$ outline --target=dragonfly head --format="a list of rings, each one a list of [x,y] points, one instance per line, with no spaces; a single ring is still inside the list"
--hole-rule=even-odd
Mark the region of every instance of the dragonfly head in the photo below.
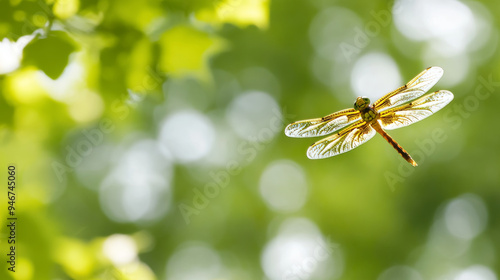
[[[361,111],[367,108],[370,104],[370,99],[366,97],[358,97],[355,102],[354,105],[354,109]]]

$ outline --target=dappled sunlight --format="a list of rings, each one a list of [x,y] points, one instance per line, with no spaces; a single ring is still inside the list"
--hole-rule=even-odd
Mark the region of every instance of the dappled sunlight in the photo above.
[[[481,198],[469,194],[453,200],[446,206],[444,215],[446,227],[452,235],[461,239],[469,240],[474,238],[483,231],[487,223],[488,217],[487,210]]]
[[[34,35],[27,35],[20,37],[17,41],[13,42],[7,38],[3,38],[0,42],[0,75],[5,74],[11,72],[15,70],[20,66],[23,53],[23,48],[33,39]]]
[[[339,245],[334,243],[329,237],[324,237],[319,231],[316,225],[307,219],[302,218],[288,219],[281,225],[276,237],[270,240],[263,251],[261,259],[262,267],[266,275],[270,279],[293,279],[297,278],[304,279],[334,279],[338,278],[342,275],[343,267],[343,257]]]
[[[316,15],[311,23],[309,31],[309,38],[317,54],[323,59],[330,60],[339,63],[349,61],[352,57],[346,57],[341,45],[353,38],[353,33],[350,31],[358,31],[362,24],[362,20],[354,11],[341,7],[332,6],[321,11]]]
[[[492,246],[491,241],[480,235],[488,222],[488,215],[483,200],[475,194],[464,194],[449,201],[438,210],[434,221],[429,233],[424,250],[419,250],[416,268],[420,270],[425,275],[424,279],[432,277],[448,277],[451,279],[497,279],[495,274],[487,266],[474,266],[475,262],[486,263],[492,263],[496,258],[488,248]],[[482,246],[478,240],[483,240],[488,245]],[[481,254],[480,258],[473,258],[477,254]]]
[[[403,35],[412,40],[425,43],[422,58],[426,65],[440,65],[451,74],[443,78],[443,84],[449,86],[457,85],[464,80],[466,76],[474,65],[470,65],[470,56],[480,51],[484,53],[485,49],[491,49],[490,42],[494,38],[493,46],[497,46],[498,36],[492,37],[491,17],[488,11],[483,8],[479,2],[471,2],[465,3],[457,0],[435,1],[426,0],[422,1],[401,0],[396,2],[392,12],[394,17],[395,26]]]
[[[62,1],[55,1],[55,3],[53,7],[53,12],[55,16],[62,19],[66,19],[71,17],[75,15],[78,11],[79,9],[80,1],[78,0],[66,0]]]
[[[270,208],[276,211],[283,212],[291,212],[296,211],[303,207],[303,206],[307,200],[308,189],[306,176],[302,168],[294,162],[287,160],[280,160],[272,163],[265,169],[260,179],[259,187],[261,196]]]
[[[77,278],[86,277],[90,275],[93,271],[94,267],[97,263],[93,256],[93,248],[82,242],[78,240],[72,239],[64,239],[59,241],[57,252],[57,259],[70,276]]]
[[[400,0],[395,3],[393,10],[395,18],[396,27],[408,37],[414,40],[424,41],[432,39],[437,39],[449,47],[447,51],[452,51],[447,55],[452,55],[458,52],[463,52],[468,43],[470,43],[476,34],[476,28],[473,14],[468,6],[457,0],[432,1],[428,0],[420,1]]]
[[[423,60],[426,65],[439,65],[444,68],[447,74],[444,76],[441,82],[442,82],[443,86],[453,86],[458,84],[464,80],[469,72],[469,67],[471,63],[470,58],[467,54],[461,53],[454,55],[451,59],[435,52],[440,48],[440,44],[437,42],[428,44],[423,51]]]
[[[212,122],[206,116],[194,110],[185,110],[173,114],[167,117],[161,125],[159,135],[158,143],[171,153],[175,159],[183,163],[189,163],[203,158],[209,153],[213,145],[215,134]]]
[[[313,19],[309,27],[308,37],[316,53],[311,60],[310,65],[314,77],[324,84],[331,88],[334,93],[340,87],[344,85],[349,85],[350,73],[349,75],[353,60],[360,55],[360,49],[351,49],[349,44],[353,43],[355,34],[362,32],[362,19],[353,11],[343,7],[336,6],[332,6],[319,11]]]
[[[80,91],[77,95],[73,96],[69,102],[68,106],[69,114],[75,121],[83,123],[87,123],[98,120],[102,116],[104,109],[104,103],[102,99],[99,95],[94,92],[88,91]]]
[[[5,86],[7,95],[6,98],[10,99],[10,102],[17,104],[30,104],[38,102],[43,99],[47,97],[47,92],[43,88],[38,78],[38,71],[35,67],[32,67],[17,71],[6,78]]]
[[[196,18],[202,21],[218,25],[224,23],[230,23],[241,27],[245,27],[249,25],[255,25],[265,29],[268,25],[269,19],[269,10],[270,0],[221,0],[213,3],[215,9],[205,9],[201,10],[196,13]]]
[[[222,48],[222,43],[216,38],[188,26],[178,26],[163,34],[160,41],[163,47],[163,52],[162,59],[158,62],[162,71],[169,72],[171,75],[180,77],[191,74],[201,78],[206,78],[208,74],[207,61],[209,52],[215,52]]]
[[[266,93],[255,91],[250,91],[236,97],[227,108],[226,115],[226,120],[239,137],[252,141],[268,141],[274,137],[277,133],[281,132],[281,114],[280,109],[276,101]]]
[[[481,265],[475,265],[470,267],[469,267],[460,271],[456,273],[453,279],[456,280],[496,280],[498,279],[494,272],[489,268]]]
[[[26,258],[20,258],[19,261],[19,274],[15,275],[17,276],[16,280],[33,279],[35,274],[34,267],[33,263],[28,259]]]
[[[223,268],[220,257],[214,249],[202,243],[192,242],[191,243],[181,244],[179,246],[169,259],[166,268],[167,279],[192,280],[190,279],[205,280],[216,279],[221,275]]]
[[[0,199],[0,216],[4,221],[0,230],[0,252],[7,258],[0,279],[30,280],[61,279],[287,280],[366,279],[389,280],[499,280],[500,221],[497,215],[500,195],[498,109],[500,85],[498,2],[471,0],[332,1],[238,0],[158,0],[132,1],[46,0],[26,1],[0,1],[0,155],[4,186]],[[377,108],[387,109],[383,125],[392,129],[429,117],[426,121],[389,132],[396,142],[392,147],[379,136],[351,152],[342,153],[367,140],[373,131],[356,129],[359,133],[348,133],[360,115],[352,109],[357,96],[367,96],[372,102],[403,85],[429,66],[428,76],[408,85],[405,95],[393,96]],[[393,150],[399,143],[419,164],[411,166]],[[370,121],[381,115],[365,111],[363,116]],[[406,109],[393,114],[391,108]]]
[[[111,219],[124,222],[137,222],[154,220],[160,218],[167,212],[170,207],[171,192],[170,185],[172,173],[170,169],[172,165],[163,158],[155,141],[149,140],[142,140],[135,144],[119,157],[118,163],[103,181],[99,190],[101,205],[105,212]]]
[[[400,87],[403,83],[397,65],[391,57],[382,53],[371,53],[363,56],[357,60],[351,74],[351,84],[355,96],[367,96],[373,102],[384,95]]]
[[[67,65],[63,72],[59,78],[54,80],[49,77],[42,72],[39,72],[39,76],[40,82],[44,88],[52,98],[58,101],[65,102],[69,102],[71,98],[78,94],[85,85],[84,81],[85,81],[86,72],[85,65],[77,61],[73,61]]]
[[[114,265],[118,266],[122,266],[137,261],[137,257],[138,251],[137,246],[132,238],[126,235],[118,234],[109,236],[104,242],[103,245],[103,253],[112,261]]]

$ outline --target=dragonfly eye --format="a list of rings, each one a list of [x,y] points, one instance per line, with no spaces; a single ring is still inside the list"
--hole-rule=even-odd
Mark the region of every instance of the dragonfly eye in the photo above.
[[[358,110],[362,110],[366,108],[370,103],[370,102],[369,98],[363,97],[359,97],[356,100],[355,104],[354,102],[354,109]]]

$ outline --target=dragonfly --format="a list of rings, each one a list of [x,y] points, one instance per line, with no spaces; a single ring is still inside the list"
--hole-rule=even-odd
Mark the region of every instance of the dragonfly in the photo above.
[[[414,166],[418,165],[408,152],[401,147],[385,130],[391,130],[407,126],[424,119],[439,111],[453,100],[454,96],[449,90],[440,90],[426,94],[428,90],[434,86],[443,75],[443,69],[439,67],[429,67],[423,71],[403,86],[387,94],[372,104],[368,97],[357,97],[354,104],[353,108],[339,111],[321,118],[302,120],[289,124],[285,129],[285,134],[290,137],[302,138],[323,136],[333,134],[311,145],[306,152],[309,159],[320,159],[335,156],[351,150],[366,142],[378,133],[393,146],[406,161]]]

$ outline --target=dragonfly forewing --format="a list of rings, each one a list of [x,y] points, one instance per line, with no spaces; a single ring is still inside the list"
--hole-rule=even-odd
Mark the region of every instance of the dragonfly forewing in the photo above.
[[[327,135],[342,129],[354,123],[361,119],[360,115],[358,111],[353,109],[346,109],[321,118],[298,121],[293,123],[289,125],[285,128],[285,134],[290,137],[313,137]]]
[[[380,113],[390,109],[404,104],[423,95],[439,81],[443,74],[443,69],[439,67],[429,67],[414,78],[404,86],[386,95],[375,102],[373,106]]]

